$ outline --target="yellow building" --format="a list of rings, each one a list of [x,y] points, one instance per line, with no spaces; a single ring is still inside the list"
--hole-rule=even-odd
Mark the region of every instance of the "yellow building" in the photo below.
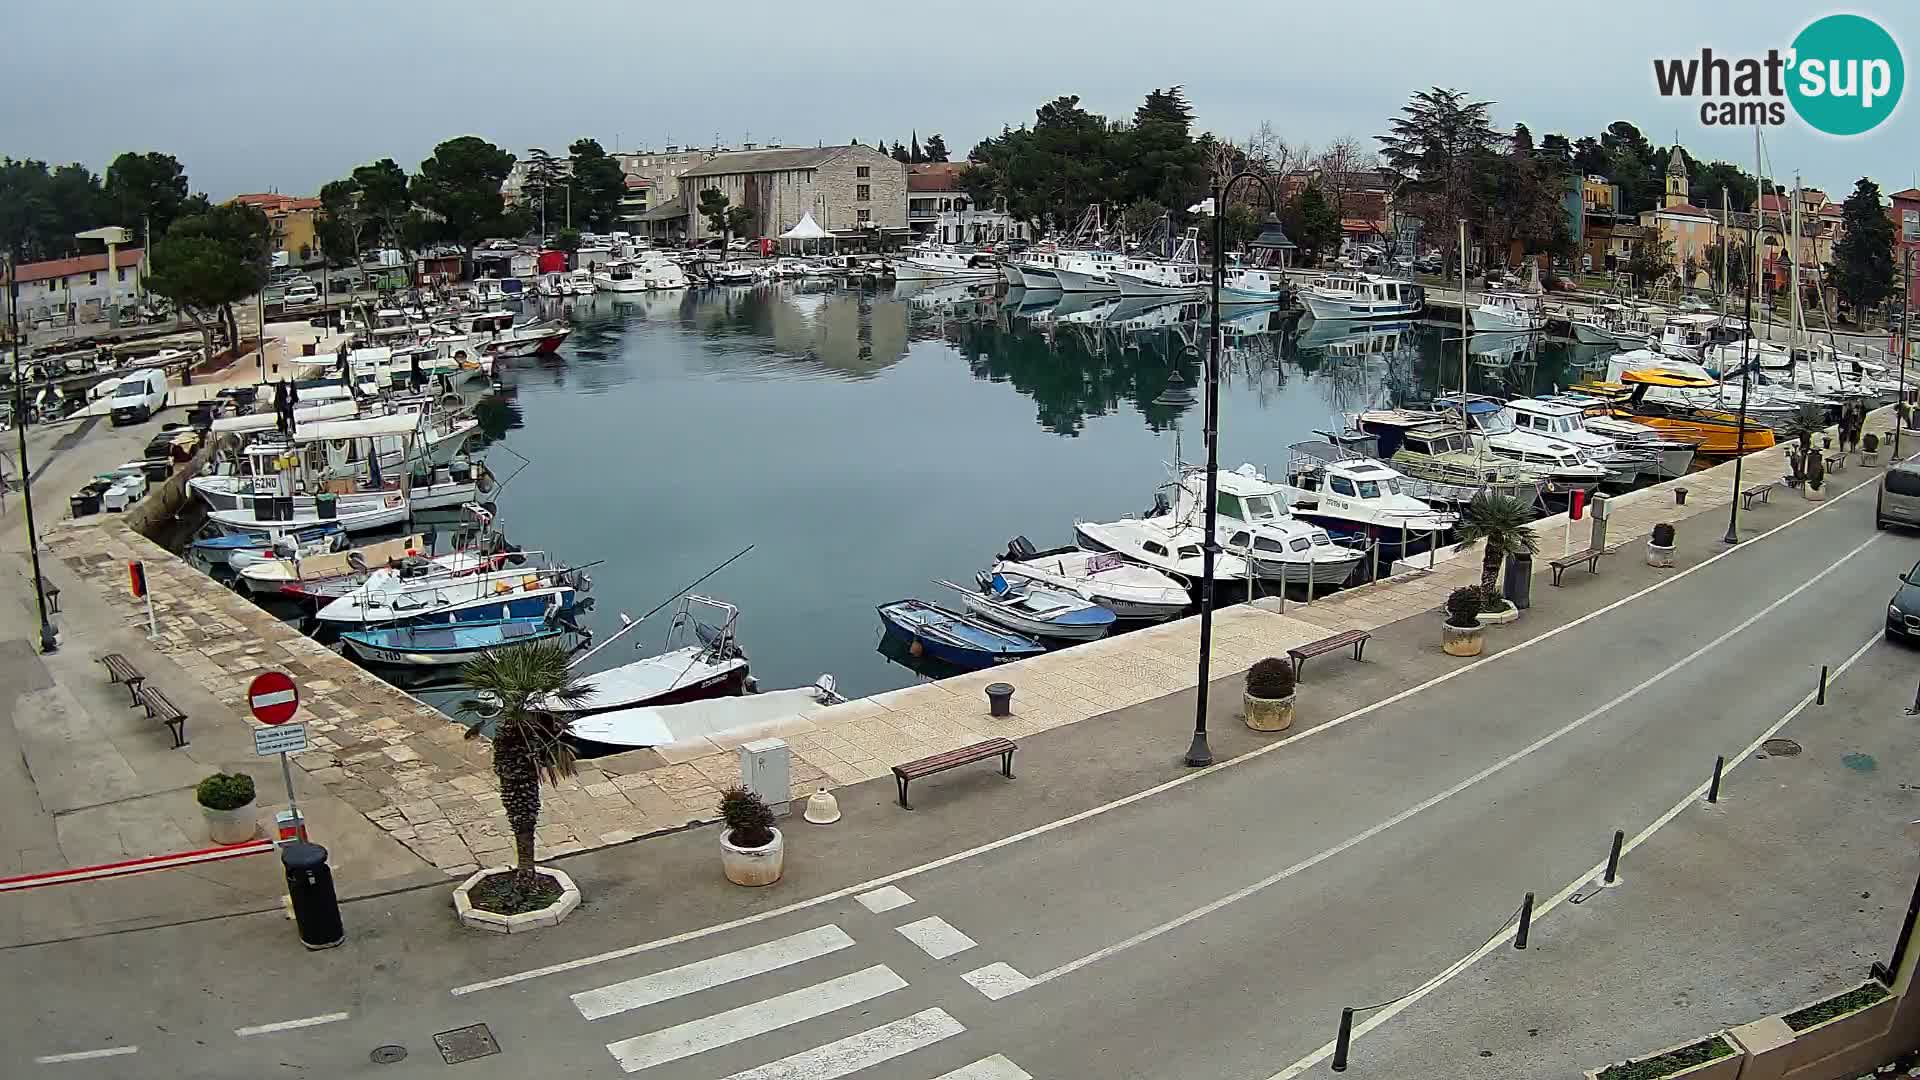
[[[288,196],[275,193],[237,195],[231,202],[258,208],[267,215],[275,252],[285,252],[289,265],[300,266],[318,261],[321,255],[315,229],[315,217],[321,206],[320,199]]]
[[[1670,263],[1674,276],[1688,288],[1702,287],[1710,282],[1708,250],[1719,240],[1721,223],[1717,215],[1689,202],[1688,170],[1684,153],[1677,144],[1672,151],[1666,171],[1663,206],[1639,214],[1639,222],[1655,243],[1664,242],[1670,246]],[[1685,280],[1685,269],[1690,259],[1696,268],[1692,280]]]

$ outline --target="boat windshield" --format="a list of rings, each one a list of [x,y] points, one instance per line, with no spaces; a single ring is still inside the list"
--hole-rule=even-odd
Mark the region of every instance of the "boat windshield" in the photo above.
[[[1391,479],[1378,481],[1370,480],[1358,480],[1358,486],[1360,497],[1368,499],[1377,498],[1383,494],[1397,494],[1398,490]]]
[[[1269,495],[1249,496],[1244,498],[1247,520],[1262,521],[1276,519],[1279,515],[1278,509],[1275,499]]]

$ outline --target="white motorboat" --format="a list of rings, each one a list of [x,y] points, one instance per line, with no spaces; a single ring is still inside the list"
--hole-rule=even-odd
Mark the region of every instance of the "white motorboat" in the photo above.
[[[468,295],[473,303],[483,306],[501,303],[507,301],[507,295],[500,280],[495,278],[480,278],[472,283],[468,291]]]
[[[1620,445],[1649,451],[1657,455],[1653,473],[1661,479],[1678,478],[1688,473],[1698,448],[1698,443],[1675,438],[1659,429],[1630,420],[1609,415],[1600,399],[1564,395],[1544,400],[1563,402],[1581,410],[1582,425],[1588,430],[1614,440]]]
[[[572,608],[575,594],[590,584],[581,571],[514,567],[469,574],[440,572],[437,566],[420,575],[409,574],[404,567],[373,568],[360,585],[320,607],[315,616],[321,623],[345,628],[401,622],[438,623],[551,615]]]
[[[339,512],[334,518],[321,518],[316,509],[295,509],[290,517],[262,516],[277,513],[280,506],[268,510],[268,500],[258,500],[253,506],[209,512],[209,519],[226,532],[253,532],[274,527],[301,528],[336,522],[349,533],[372,531],[401,524],[410,518],[412,510],[405,496],[398,491],[383,494],[380,505]]]
[[[1110,271],[1110,277],[1124,296],[1180,298],[1200,296],[1209,279],[1199,264],[1198,228],[1189,228],[1169,259],[1134,257],[1127,258]]]
[[[669,745],[725,735],[729,745],[759,731],[775,732],[785,721],[804,720],[843,700],[835,691],[833,675],[823,675],[815,684],[806,687],[765,691],[671,704],[647,705],[574,716],[570,722],[567,737],[592,749],[622,750]]]
[[[1435,546],[1458,521],[1455,514],[1438,510],[1401,489],[1404,477],[1386,464],[1323,441],[1307,441],[1292,445],[1285,493],[1295,515],[1326,527],[1332,534],[1378,543],[1383,558],[1399,557],[1416,550]]]
[[[963,605],[969,612],[998,625],[1032,637],[1075,642],[1095,640],[1105,635],[1117,619],[1113,611],[1079,596],[997,573],[983,572],[977,575],[977,590],[943,580],[938,583],[961,593]]]
[[[1461,396],[1456,394],[1436,398],[1436,405],[1458,416],[1464,408],[1469,431],[1485,451],[1543,470],[1547,477],[1546,493],[1565,494],[1574,490],[1591,491],[1610,477],[1612,471],[1597,462],[1583,445],[1517,427],[1512,413],[1497,400],[1480,395]]]
[[[1204,581],[1204,534],[1200,528],[1181,526],[1167,521],[1125,518],[1109,522],[1075,522],[1076,538],[1082,546],[1095,551],[1109,551],[1166,573],[1177,574],[1197,584]],[[1238,555],[1221,553],[1214,558],[1214,581],[1234,583],[1248,576],[1247,561]]]
[[[561,280],[561,294],[568,296],[592,296],[597,290],[591,270],[578,269],[566,273]]]
[[[593,280],[598,290],[603,292],[628,293],[687,288],[689,283],[681,267],[656,254],[632,260],[617,260],[604,263],[593,272]]]
[[[1030,291],[1043,290],[1057,290],[1061,288],[1057,273],[1061,257],[1061,253],[1051,247],[1035,247],[1009,264],[1021,275],[1023,287]]]
[[[1661,327],[1655,347],[1657,351],[1665,355],[1697,363],[1703,359],[1706,348],[1719,342],[1712,330],[1722,321],[1714,314],[1694,313],[1670,315]]]
[[[1301,300],[1317,320],[1345,319],[1400,318],[1418,314],[1424,306],[1424,293],[1420,285],[1399,279],[1361,273],[1337,273],[1318,278],[1299,291]]]
[[[556,271],[550,271],[541,275],[536,283],[535,289],[541,296],[549,298],[558,298],[566,295],[563,275]]]
[[[664,652],[587,675],[579,681],[588,693],[580,702],[563,708],[556,703],[555,708],[579,716],[647,706],[662,705],[741,694],[747,687],[749,662],[735,640],[738,608],[697,594],[683,597],[667,630]],[[595,653],[640,623],[630,622],[595,649]],[[702,622],[696,611],[718,612],[719,622]],[[584,662],[593,652],[575,662]]]
[[[1216,537],[1225,549],[1247,559],[1256,578],[1271,582],[1319,586],[1343,585],[1362,560],[1365,552],[1335,544],[1325,529],[1294,518],[1287,507],[1283,487],[1264,479],[1254,466],[1244,463],[1238,471],[1216,473]],[[1175,488],[1176,499],[1165,515],[1152,516],[1148,521],[1204,529],[1205,470],[1186,466]]]
[[[1102,250],[1084,250],[1060,253],[1060,260],[1054,272],[1061,290],[1068,293],[1085,292],[1117,292],[1119,288],[1112,273],[1125,262],[1119,253]]]
[[[1584,450],[1593,462],[1608,470],[1606,483],[1629,486],[1643,474],[1659,471],[1663,453],[1629,443],[1625,444],[1585,425],[1582,408],[1562,402],[1529,398],[1516,398],[1505,403],[1515,428],[1574,445]]]
[[[1471,320],[1474,331],[1527,332],[1538,331],[1545,327],[1546,319],[1538,297],[1528,293],[1505,291],[1494,291],[1483,294],[1481,301],[1472,311]]]
[[[1286,274],[1278,269],[1244,268],[1229,273],[1222,283],[1221,300],[1223,304],[1275,303],[1284,301],[1291,286]]]
[[[895,279],[899,281],[966,279],[985,279],[998,276],[1001,272],[991,253],[936,246],[924,246],[903,251],[894,263]]]
[[[1004,557],[993,563],[992,572],[1011,579],[1021,579],[1049,586],[1101,605],[1125,620],[1160,621],[1182,614],[1192,603],[1185,581],[1109,553],[1090,552],[1073,546],[1038,552],[1023,535],[1012,540]]]
[[[487,348],[499,355],[521,356],[555,352],[571,333],[571,326],[556,320],[531,320],[519,323],[511,311],[491,310],[460,316],[454,329],[458,333],[466,335],[476,348]]]

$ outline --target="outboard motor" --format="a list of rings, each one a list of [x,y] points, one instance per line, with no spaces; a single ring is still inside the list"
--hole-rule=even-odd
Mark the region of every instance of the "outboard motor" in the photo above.
[[[1026,561],[1038,556],[1038,551],[1024,535],[1019,535],[1012,539],[1009,545],[1006,557],[1012,561]]]
[[[977,585],[982,594],[989,594],[993,591],[992,584],[992,577],[985,571],[977,571],[975,576]]]

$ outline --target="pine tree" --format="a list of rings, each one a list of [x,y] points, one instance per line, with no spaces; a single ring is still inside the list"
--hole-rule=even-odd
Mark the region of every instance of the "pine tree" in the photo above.
[[[1855,320],[1861,320],[1867,310],[1883,301],[1894,289],[1894,227],[1883,206],[1879,189],[1875,183],[1863,176],[1843,204],[1843,237],[1833,250],[1833,269],[1836,286],[1841,296],[1851,305]]]
[[[917,135],[917,130],[913,130],[910,138],[909,157],[909,163],[924,163],[926,159],[922,151]]]

